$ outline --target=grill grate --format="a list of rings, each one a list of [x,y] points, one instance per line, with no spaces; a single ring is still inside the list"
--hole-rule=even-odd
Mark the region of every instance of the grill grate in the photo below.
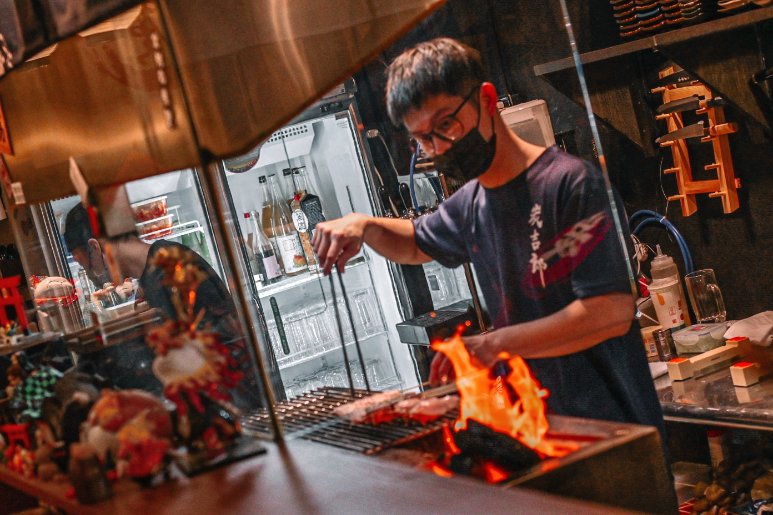
[[[456,418],[458,410],[453,410],[437,420],[425,425],[414,422],[398,421],[376,425],[362,424],[353,424],[336,416],[331,412],[338,406],[366,396],[366,391],[356,389],[353,397],[349,389],[329,387],[325,387],[312,391],[288,401],[277,403],[276,410],[285,428],[287,439],[301,438],[369,455],[378,453],[388,448],[400,445],[423,438],[440,430],[442,426]],[[271,425],[269,415],[265,409],[242,417],[242,427],[248,432],[269,434]]]

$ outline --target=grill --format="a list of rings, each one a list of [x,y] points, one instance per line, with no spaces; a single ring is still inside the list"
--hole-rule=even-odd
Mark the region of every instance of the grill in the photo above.
[[[657,431],[651,427],[554,415],[548,415],[551,428],[547,438],[579,442],[579,449],[561,458],[549,458],[525,470],[515,471],[511,479],[503,483],[504,487],[523,487],[648,513],[672,513],[676,506],[676,499]],[[426,470],[426,464],[436,458],[445,449],[438,430],[458,417],[458,410],[453,410],[444,417],[426,425],[410,422],[395,422],[378,425],[352,424],[335,416],[332,412],[337,406],[368,396],[365,390],[355,390],[353,395],[348,388],[324,387],[276,404],[276,412],[284,424],[287,439],[300,438],[368,455],[379,454],[379,458]],[[246,433],[271,434],[270,416],[265,409],[245,416],[241,421]]]
[[[439,419],[424,425],[414,422],[398,421],[376,425],[354,424],[339,418],[332,413],[336,407],[368,395],[364,390],[355,390],[353,396],[349,389],[330,387],[324,387],[276,405],[276,411],[285,428],[287,439],[300,438],[368,455],[376,454],[391,447],[400,446],[423,438],[437,432],[447,423],[456,419],[459,410],[453,410]],[[270,416],[266,410],[261,410],[242,417],[242,427],[247,432],[269,434],[271,425]]]

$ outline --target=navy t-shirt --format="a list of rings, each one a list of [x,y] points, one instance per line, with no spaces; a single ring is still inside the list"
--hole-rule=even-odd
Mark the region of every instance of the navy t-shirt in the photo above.
[[[513,180],[497,188],[485,188],[476,180],[468,182],[431,214],[414,220],[418,248],[444,266],[455,267],[470,261],[474,266],[490,317],[495,328],[527,322],[553,314],[577,299],[617,292],[630,293],[630,284],[601,173],[589,163],[566,153],[554,146],[548,149],[528,168]],[[527,360],[535,376],[550,393],[547,403],[551,412],[565,415],[653,425],[662,431],[663,420],[640,335],[635,321],[627,335],[602,342],[584,351],[559,357]],[[617,204],[621,222],[626,223],[619,198]]]

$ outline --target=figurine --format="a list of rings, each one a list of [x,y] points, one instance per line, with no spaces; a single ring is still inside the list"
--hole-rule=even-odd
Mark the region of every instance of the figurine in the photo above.
[[[14,386],[12,404],[19,412],[18,418],[27,421],[33,421],[41,417],[41,408],[45,399],[54,396],[54,388],[58,380],[62,377],[62,373],[50,366],[42,366],[37,369],[34,369],[26,375],[22,381]]]
[[[14,321],[13,321],[0,328],[0,346],[6,345],[9,346],[16,345],[22,337],[23,335],[18,324]]]
[[[11,357],[11,364],[6,372],[7,379],[6,394],[9,399],[13,398],[16,387],[18,387],[27,376],[32,369],[32,367],[29,363],[24,352],[20,351],[15,353]]]
[[[73,487],[74,493],[80,503],[91,504],[109,498],[112,493],[103,467],[98,459],[94,450],[88,444],[72,444],[70,453],[71,458],[68,470],[68,475]]]
[[[33,456],[38,478],[44,481],[50,481],[61,472],[59,467],[54,461],[55,453],[63,450],[61,443],[56,441],[54,434],[49,424],[39,419],[35,424],[35,431],[34,435],[35,443],[35,448]]]
[[[164,283],[173,292],[172,299],[178,320],[167,322],[149,333],[147,341],[157,356],[153,364],[153,371],[164,386],[164,394],[176,405],[178,414],[178,432],[189,447],[213,455],[220,452],[241,433],[232,407],[227,402],[230,398],[227,388],[235,386],[242,377],[229,351],[216,333],[199,328],[205,311],[194,312],[196,289],[207,276],[193,261],[191,252],[172,247],[162,249],[156,254],[154,264],[164,270]]]
[[[164,470],[166,463],[166,452],[171,447],[172,429],[171,419],[161,400],[141,390],[128,390],[118,391],[105,389],[91,410],[83,430],[82,440],[90,445],[103,463],[113,460],[119,476],[127,475],[132,478],[139,479],[149,478]]]

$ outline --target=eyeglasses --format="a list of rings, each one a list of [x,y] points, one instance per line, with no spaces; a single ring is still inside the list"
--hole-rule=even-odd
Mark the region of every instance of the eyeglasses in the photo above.
[[[439,121],[429,132],[411,135],[412,137],[425,151],[429,151],[434,154],[436,150],[434,142],[435,138],[445,142],[452,143],[464,135],[464,125],[455,117],[459,112],[472,97],[475,92],[479,89],[480,85],[476,85],[464,98],[457,108],[451,113]]]

